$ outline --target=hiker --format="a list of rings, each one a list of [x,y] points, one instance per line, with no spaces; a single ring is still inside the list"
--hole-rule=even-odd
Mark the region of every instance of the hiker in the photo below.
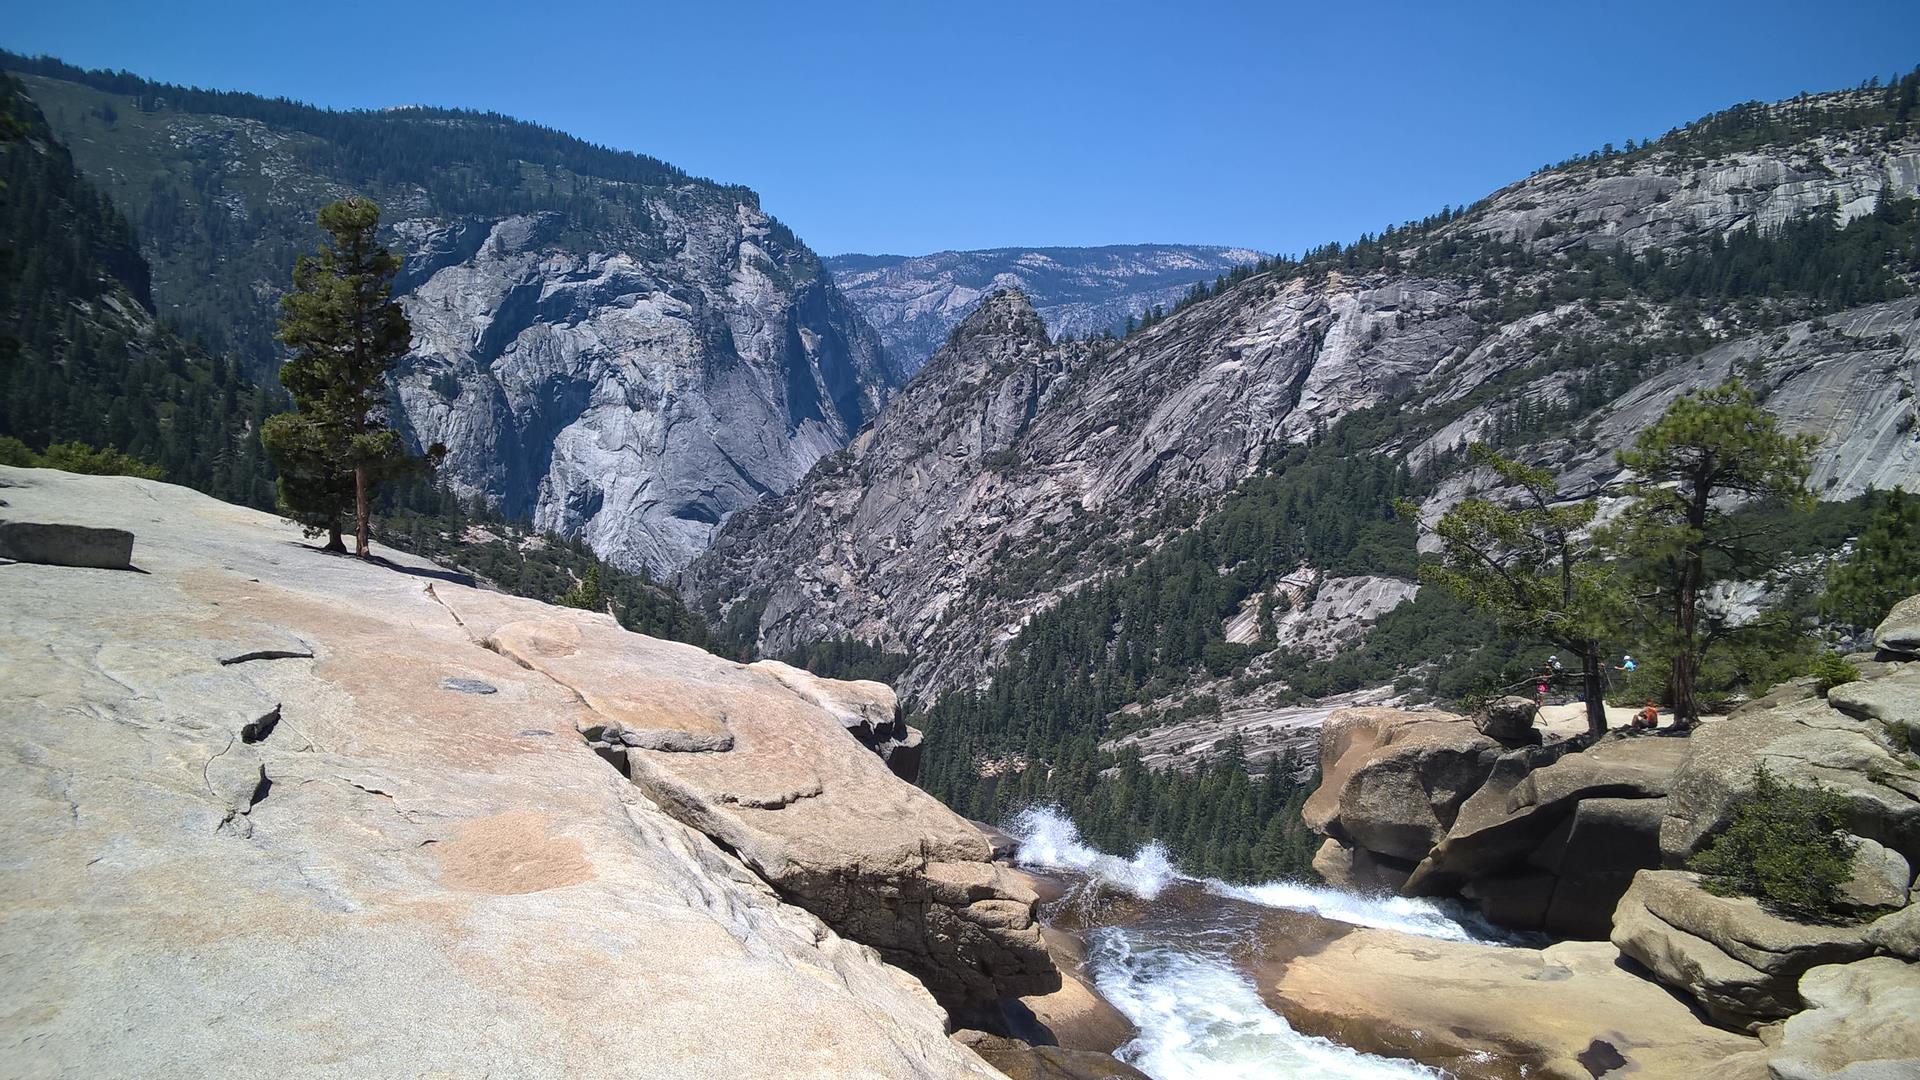
[[[1658,728],[1659,708],[1653,700],[1648,700],[1643,708],[1633,718],[1630,725],[1633,730],[1653,730]]]
[[[1634,659],[1629,655],[1623,654],[1622,663],[1616,666],[1616,670],[1622,671],[1631,674],[1637,669],[1637,665]]]
[[[1536,705],[1541,706],[1545,704],[1546,697],[1548,693],[1549,685],[1547,675],[1543,673],[1538,679],[1536,689]]]

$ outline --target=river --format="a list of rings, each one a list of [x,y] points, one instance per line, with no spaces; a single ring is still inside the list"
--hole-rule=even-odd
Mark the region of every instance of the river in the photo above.
[[[1066,896],[1050,905],[1049,917],[1078,934],[1087,944],[1087,971],[1099,992],[1137,1027],[1138,1035],[1115,1055],[1156,1080],[1215,1080],[1219,1078],[1273,1078],[1277,1080],[1366,1080],[1370,1078],[1444,1077],[1448,1074],[1400,1059],[1377,1057],[1298,1031],[1263,1001],[1248,970],[1248,957],[1274,948],[1277,922],[1287,927],[1278,936],[1310,935],[1323,920],[1456,941],[1501,941],[1503,936],[1472,914],[1428,900],[1365,896],[1289,882],[1243,887],[1178,873],[1159,844],[1148,845],[1129,859],[1101,852],[1083,842],[1072,822],[1045,808],[1023,811],[1005,827],[1019,843],[1018,865],[1071,881]],[[1274,919],[1274,912],[1300,913],[1302,919]]]

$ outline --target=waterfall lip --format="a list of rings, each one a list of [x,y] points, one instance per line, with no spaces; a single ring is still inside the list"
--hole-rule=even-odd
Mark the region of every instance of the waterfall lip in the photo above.
[[[1503,931],[1454,901],[1363,894],[1291,881],[1276,881],[1253,885],[1237,885],[1216,879],[1183,874],[1176,868],[1166,848],[1157,840],[1145,844],[1130,858],[1103,852],[1084,841],[1074,823],[1056,806],[1038,804],[1019,811],[1002,826],[1005,832],[1020,842],[1013,860],[1023,868],[1073,871],[1144,900],[1153,900],[1174,883],[1192,884],[1216,896],[1268,908],[1305,912],[1349,925],[1390,930],[1421,937],[1499,945],[1527,944],[1523,937]]]

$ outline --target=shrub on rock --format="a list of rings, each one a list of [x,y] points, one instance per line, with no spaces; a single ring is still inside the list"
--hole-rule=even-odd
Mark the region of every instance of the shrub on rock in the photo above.
[[[1752,896],[1784,915],[1818,922],[1838,918],[1841,907],[1839,890],[1852,874],[1853,845],[1843,827],[1845,803],[1837,793],[1823,787],[1781,781],[1762,764],[1754,766],[1754,788],[1739,799],[1727,830],[1690,861],[1690,868],[1706,877],[1709,888],[1722,894],[1737,893]]]

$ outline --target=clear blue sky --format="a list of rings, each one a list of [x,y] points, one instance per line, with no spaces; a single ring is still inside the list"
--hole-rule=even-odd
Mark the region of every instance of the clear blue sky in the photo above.
[[[957,2],[535,2],[328,3],[47,0],[19,3],[0,29],[5,47],[176,82],[281,95],[339,108],[419,103],[499,110],[760,190],[765,205],[822,253],[1160,241],[1233,244],[1289,252],[1472,200],[1550,160],[1653,134],[1730,103],[1842,86],[1920,65],[1920,1],[1527,3]]]

